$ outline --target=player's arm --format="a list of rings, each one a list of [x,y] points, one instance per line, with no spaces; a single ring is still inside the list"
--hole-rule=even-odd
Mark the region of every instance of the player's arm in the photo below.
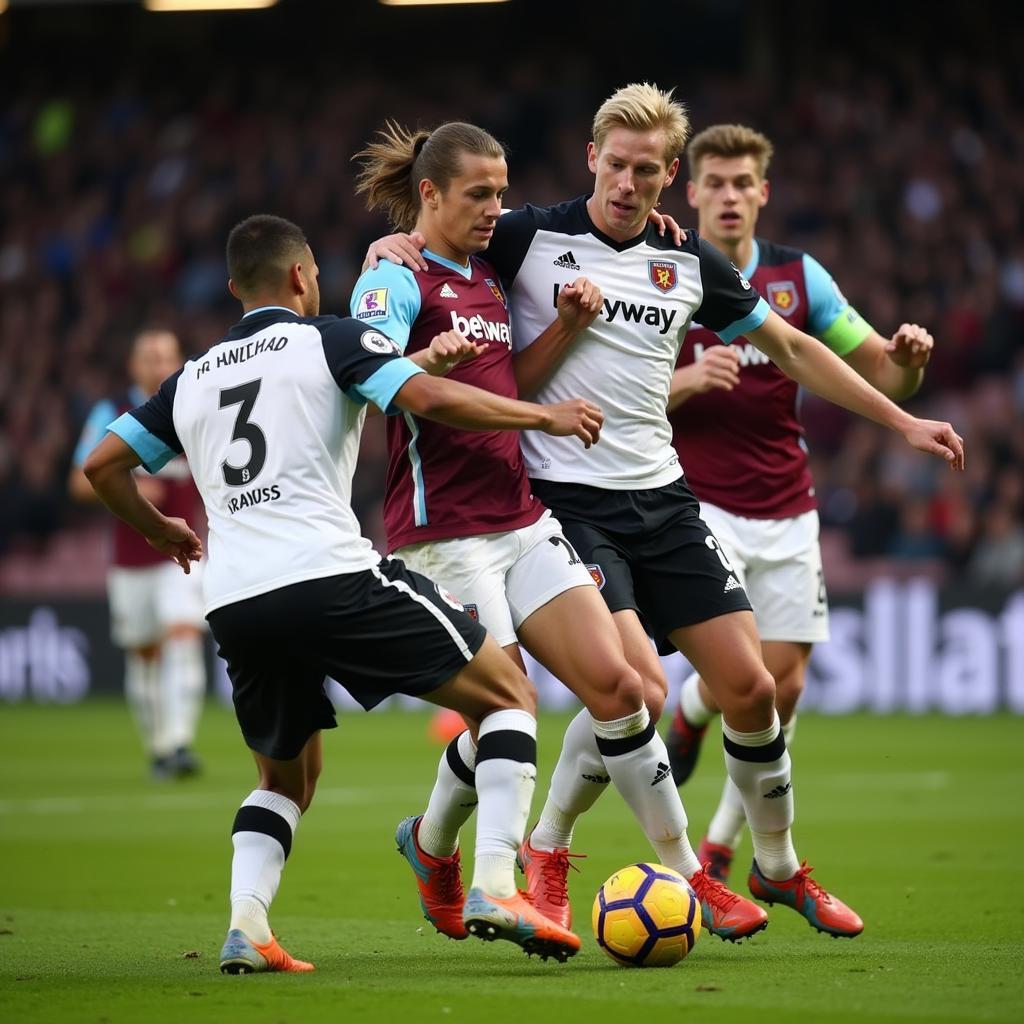
[[[930,357],[934,342],[930,333],[920,325],[904,323],[890,340],[873,331],[863,342],[844,357],[846,362],[883,394],[896,401],[901,401],[913,395],[920,387],[924,374],[924,369]]]
[[[554,436],[577,436],[587,448],[598,441],[604,415],[598,407],[581,398],[553,404],[540,404],[509,398],[463,383],[421,373],[408,379],[391,401],[401,409],[455,428],[470,430],[538,430]]]
[[[703,352],[701,358],[688,365],[676,369],[671,380],[666,411],[671,411],[698,394],[702,394],[714,389],[730,391],[739,384],[739,357],[735,350],[725,345],[714,345]]]
[[[200,539],[184,520],[165,516],[141,493],[133,470],[143,462],[139,454],[119,436],[109,432],[87,457],[83,469],[83,475],[98,498],[116,515],[144,536],[155,549],[171,557],[186,573],[190,573],[190,563],[202,558],[202,544]]]
[[[878,390],[895,401],[906,399],[919,389],[934,343],[931,333],[919,325],[903,323],[891,339],[884,338],[850,305],[827,270],[808,254],[803,254],[803,265],[809,304],[808,331],[823,341]]]
[[[530,344],[516,353],[512,359],[519,395],[531,397],[555,371],[581,333],[595,321],[603,306],[603,296],[599,288],[585,277],[580,277],[561,288],[556,303],[557,315],[554,321]]]
[[[962,469],[964,464],[963,442],[949,423],[919,419],[902,410],[818,340],[794,328],[776,313],[770,311],[760,326],[744,331],[745,335],[787,375],[823,398],[898,432],[914,447],[943,458],[955,469]]]

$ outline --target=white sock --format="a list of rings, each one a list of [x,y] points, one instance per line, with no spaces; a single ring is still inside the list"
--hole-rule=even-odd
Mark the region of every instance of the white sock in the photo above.
[[[727,777],[719,804],[709,824],[707,831],[707,838],[710,842],[727,846],[735,852],[740,843],[746,820],[746,816],[741,794],[731,779]],[[796,713],[794,712],[789,722],[781,726],[781,731],[789,750],[796,728]]]
[[[439,761],[436,780],[425,812],[420,822],[417,838],[420,848],[433,857],[448,857],[453,855],[458,846],[459,831],[476,808],[478,800],[475,785],[476,750],[470,732],[466,730],[448,744]]]
[[[131,651],[125,651],[125,692],[128,703],[147,752],[151,757],[163,757],[173,752],[163,727],[165,716],[162,708],[158,659],[147,659]]]
[[[528,711],[517,709],[492,712],[482,720],[478,735],[475,777],[478,805],[475,858],[472,885],[495,897],[508,898],[516,893],[514,861],[524,833],[536,779],[536,720]]]
[[[281,876],[301,814],[299,806],[283,795],[263,790],[254,790],[243,802],[236,815],[232,832],[233,853],[230,898],[232,910],[230,928],[240,928],[253,942],[264,943],[270,941],[271,935],[267,914],[278,888]]]
[[[790,834],[794,813],[790,759],[776,713],[771,726],[759,732],[745,733],[734,730],[723,720],[722,726],[727,772],[740,793],[751,832],[755,858],[761,871],[769,878],[782,879],[791,877],[800,868]]]
[[[612,721],[593,721],[593,729],[609,776],[637,819],[656,852],[659,862],[678,871],[689,878],[701,868],[686,835],[687,819],[678,790],[673,782],[664,741],[655,729],[645,706],[634,714]]]
[[[711,819],[706,833],[708,841],[729,847],[735,851],[739,844],[746,821],[746,814],[741,794],[732,779],[727,776],[719,803]]]
[[[715,714],[713,710],[708,708],[701,697],[699,684],[700,678],[698,673],[694,672],[684,680],[680,690],[679,705],[685,718],[692,726],[699,727],[707,725]]]
[[[579,816],[587,811],[607,788],[610,778],[597,745],[593,720],[587,710],[583,709],[571,721],[565,733],[559,758],[553,773],[547,798],[538,822],[530,836],[530,845],[538,850],[568,849],[571,845],[574,825]]]
[[[168,739],[174,749],[181,747],[189,748],[193,745],[206,685],[202,640],[199,634],[187,636],[174,636],[165,640],[161,646],[160,665],[160,684],[167,716]]]

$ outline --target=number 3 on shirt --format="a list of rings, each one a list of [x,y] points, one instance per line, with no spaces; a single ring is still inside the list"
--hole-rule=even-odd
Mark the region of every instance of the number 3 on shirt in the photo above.
[[[262,378],[250,382],[221,390],[219,408],[223,409],[236,405],[240,406],[233,428],[232,441],[245,440],[250,446],[250,459],[243,467],[235,467],[225,459],[222,463],[222,470],[225,482],[230,486],[244,486],[257,477],[264,465],[267,453],[266,439],[261,429],[249,419],[261,386]]]

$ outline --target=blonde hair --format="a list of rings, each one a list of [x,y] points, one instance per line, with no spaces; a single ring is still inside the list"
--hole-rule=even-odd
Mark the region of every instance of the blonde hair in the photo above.
[[[431,131],[420,129],[412,132],[393,121],[387,121],[374,140],[352,158],[365,161],[356,179],[356,193],[365,193],[368,210],[381,209],[395,229],[409,231],[414,227],[421,208],[419,183],[429,178],[443,193],[461,170],[462,153],[494,158],[505,158],[505,151],[501,144],[486,131],[474,125],[462,122],[445,123]]]
[[[645,82],[630,84],[618,90],[601,105],[594,117],[592,135],[595,148],[600,151],[610,131],[618,127],[639,131],[664,130],[666,142],[666,162],[670,163],[683,153],[689,132],[689,120],[685,106],[672,98],[674,90],[662,91],[656,86]]]
[[[746,126],[737,124],[720,124],[708,127],[696,135],[690,143],[688,158],[691,180],[697,180],[701,161],[706,155],[727,158],[751,155],[756,161],[758,177],[764,179],[773,153],[773,145],[766,136]]]

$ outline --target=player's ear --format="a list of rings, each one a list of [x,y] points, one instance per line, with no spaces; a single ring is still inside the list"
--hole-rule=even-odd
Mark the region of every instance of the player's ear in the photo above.
[[[597,150],[593,142],[589,142],[587,146],[588,168],[592,173],[596,173],[597,169]]]
[[[687,200],[690,207],[696,209],[697,207],[697,188],[696,183],[692,180],[688,180],[687,185]]]
[[[238,301],[243,301],[234,280],[229,278],[228,285],[228,289],[231,295]]]
[[[293,293],[300,295],[305,294],[307,287],[302,263],[295,263],[291,265],[289,272],[289,285]]]
[[[439,191],[434,183],[429,179],[425,178],[420,181],[418,188],[422,205],[433,210],[437,209],[439,195]]]
[[[678,157],[673,160],[673,161],[669,167],[662,187],[668,187],[674,181],[680,165],[680,161]]]
[[[769,199],[770,193],[770,184],[767,178],[762,181],[759,200],[759,206],[762,207],[766,205]]]

